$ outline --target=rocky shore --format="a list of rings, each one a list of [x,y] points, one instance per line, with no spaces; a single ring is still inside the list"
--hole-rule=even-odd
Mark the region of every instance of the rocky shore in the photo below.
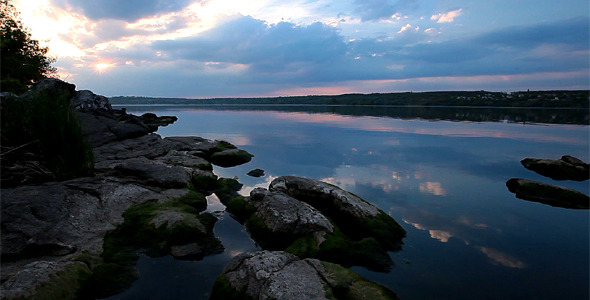
[[[170,255],[178,259],[198,260],[207,255],[222,252],[223,246],[213,233],[216,217],[205,211],[207,207],[206,195],[215,192],[235,218],[245,223],[250,234],[265,250],[260,252],[243,254],[233,259],[217,280],[211,298],[223,299],[228,295],[239,298],[263,298],[300,299],[302,294],[324,299],[396,299],[395,293],[386,288],[366,280],[340,265],[361,265],[380,271],[387,271],[394,265],[386,251],[400,250],[405,231],[391,217],[366,201],[339,188],[311,179],[288,176],[277,178],[268,189],[255,189],[249,197],[239,196],[240,183],[234,179],[218,178],[212,171],[212,165],[231,167],[251,161],[251,154],[227,142],[193,137],[162,137],[154,133],[159,126],[165,126],[175,121],[176,117],[148,114],[137,116],[112,108],[107,99],[88,91],[76,91],[74,85],[50,78],[37,84],[28,92],[20,96],[2,94],[2,99],[9,97],[26,102],[35,93],[59,94],[69,98],[86,140],[92,145],[94,156],[94,171],[87,176],[59,181],[52,180],[45,172],[35,173],[22,172],[24,164],[16,163],[3,169],[3,178],[10,178],[10,187],[3,186],[1,208],[2,299],[95,299],[116,294],[127,288],[137,277],[135,266],[139,252],[153,256]]]

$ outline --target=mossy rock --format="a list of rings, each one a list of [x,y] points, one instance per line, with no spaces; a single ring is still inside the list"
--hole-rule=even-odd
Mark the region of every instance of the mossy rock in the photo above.
[[[230,213],[239,223],[244,223],[247,218],[254,213],[255,210],[253,206],[247,202],[245,197],[241,196],[238,192],[242,187],[243,185],[234,178],[219,178],[217,182],[217,188],[215,189],[215,193],[220,200],[226,207],[226,211]]]
[[[50,275],[49,281],[38,287],[30,298],[31,299],[37,299],[41,300],[50,299],[77,299],[83,296],[81,293],[91,276],[91,270],[83,263],[79,262],[75,262],[70,264],[63,270],[53,275]]]
[[[208,213],[199,213],[206,208],[205,195],[195,191],[189,191],[188,193],[176,199],[160,203],[156,200],[152,200],[132,206],[123,213],[124,223],[105,236],[103,250],[99,260],[91,255],[80,256],[79,260],[88,263],[92,266],[92,274],[83,289],[84,298],[104,298],[121,292],[130,286],[138,277],[135,267],[138,257],[137,252],[141,251],[151,256],[158,256],[170,254],[171,247],[197,243],[203,254],[191,257],[193,259],[200,259],[205,255],[223,252],[223,247],[220,241],[214,236],[213,228],[217,218]]]
[[[255,299],[246,294],[246,289],[241,290],[237,290],[232,287],[226,276],[225,277],[223,274],[217,277],[212,288],[212,291],[209,299],[228,300],[253,300]]]
[[[194,170],[191,176],[191,182],[194,189],[204,192],[208,192],[214,190],[217,184],[218,177],[209,171],[198,170]]]
[[[394,292],[387,288],[374,282],[368,280],[354,272],[339,265],[323,261],[321,263],[324,268],[325,273],[325,277],[328,281],[329,289],[327,295],[329,299],[362,299],[373,300],[386,299],[390,300],[399,299],[397,295]]]
[[[214,164],[221,167],[231,167],[247,163],[252,159],[253,155],[246,151],[241,149],[229,149],[215,152],[209,157],[209,161]]]

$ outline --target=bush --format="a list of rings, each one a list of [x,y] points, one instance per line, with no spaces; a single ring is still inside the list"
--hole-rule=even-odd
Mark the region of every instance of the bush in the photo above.
[[[1,127],[0,131],[2,146],[2,167],[9,166],[32,160],[39,161],[38,167],[49,171],[51,178],[61,180],[90,174],[94,168],[92,147],[84,140],[81,127],[70,106],[68,99],[64,96],[51,96],[44,94],[39,94],[29,101],[13,97],[3,99],[1,105]],[[7,175],[14,177],[23,177],[16,174],[4,174],[8,170],[3,170],[3,177]],[[22,172],[27,170],[16,168],[7,172]]]

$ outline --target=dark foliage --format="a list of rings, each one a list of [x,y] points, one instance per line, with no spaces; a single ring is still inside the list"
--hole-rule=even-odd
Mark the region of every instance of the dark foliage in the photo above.
[[[30,101],[14,97],[8,97],[2,100],[0,108],[1,116],[0,134],[2,151],[1,157],[2,167],[2,182],[4,186],[16,185],[30,180],[34,181],[52,179],[65,179],[83,175],[90,175],[93,169],[93,150],[84,140],[81,127],[70,107],[69,102],[65,97],[54,97],[42,94],[35,97]]]
[[[11,92],[19,94],[25,91],[34,82],[48,76],[55,74],[56,69],[50,65],[55,61],[47,56],[48,48],[40,46],[38,41],[32,39],[30,34],[18,18],[18,13],[13,5],[7,0],[0,0],[0,48],[1,52],[0,56],[1,80],[0,88],[2,92]]]

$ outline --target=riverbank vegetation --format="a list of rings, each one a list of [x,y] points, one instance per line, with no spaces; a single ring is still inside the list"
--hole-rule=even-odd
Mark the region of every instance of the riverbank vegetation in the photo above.
[[[562,90],[560,91],[525,91],[508,93],[481,91],[448,91],[426,92],[381,93],[363,94],[323,95],[256,98],[225,98],[203,99],[171,98],[120,96],[108,98],[112,104],[204,104],[208,105],[223,104],[240,104],[273,105],[278,104],[285,105],[289,104],[302,105],[385,105],[408,106],[472,106],[495,107],[551,107],[574,108],[589,108],[590,90]]]

